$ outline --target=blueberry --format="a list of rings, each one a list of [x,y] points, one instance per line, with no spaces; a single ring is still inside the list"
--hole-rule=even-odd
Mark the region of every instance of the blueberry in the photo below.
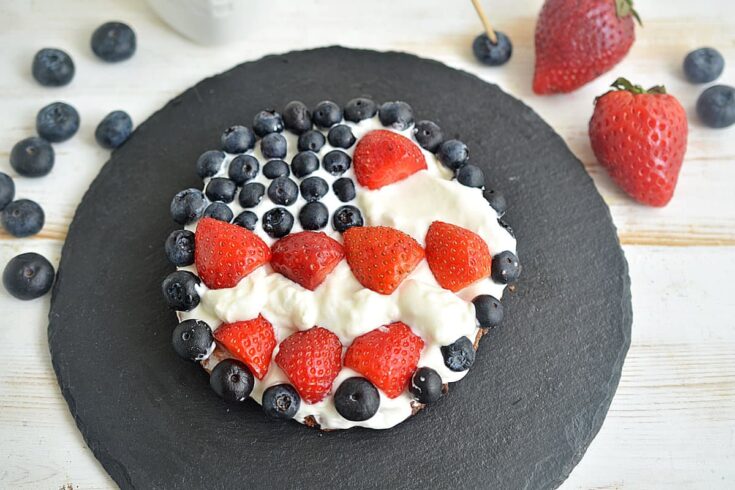
[[[48,141],[54,143],[65,141],[72,137],[79,130],[80,121],[80,117],[75,108],[70,105],[63,102],[54,102],[42,108],[38,113],[36,117],[36,129],[39,136]]]
[[[30,177],[39,177],[47,175],[53,167],[55,158],[54,150],[49,142],[39,137],[29,137],[15,144],[12,149],[10,156],[10,163],[14,170],[23,176]]]
[[[444,166],[452,170],[456,171],[466,164],[469,158],[469,151],[466,145],[462,142],[455,139],[444,141],[440,146],[436,155]]]
[[[280,238],[289,234],[294,224],[294,217],[287,209],[280,207],[269,209],[263,216],[263,221],[262,226],[264,231],[272,238]]]
[[[493,280],[499,283],[507,284],[514,282],[519,278],[521,271],[521,266],[516,255],[508,250],[495,255],[492,260],[491,275]]]
[[[703,47],[690,52],[685,58],[683,64],[683,70],[688,80],[693,83],[707,83],[715,80],[721,75],[724,69],[725,60],[721,54],[713,48],[707,47]]]
[[[334,192],[338,199],[342,202],[347,202],[353,200],[356,196],[356,192],[354,184],[351,178],[343,177],[338,179],[333,183],[332,187]]]
[[[485,32],[475,38],[472,46],[475,57],[481,62],[490,66],[499,66],[504,64],[511,58],[512,52],[512,44],[507,35],[499,31],[495,31],[495,35],[497,39],[496,43],[492,42]]]
[[[302,178],[316,171],[319,167],[319,160],[316,154],[310,151],[302,151],[293,157],[291,164],[291,168],[295,176],[299,178]]]
[[[413,111],[410,105],[402,101],[396,101],[394,102],[386,102],[380,106],[378,114],[381,124],[387,127],[402,131],[410,127],[414,122],[414,118]]]
[[[316,130],[309,130],[299,136],[298,143],[298,151],[310,151],[317,152],[323,147],[326,142],[326,138],[320,131]]]
[[[41,85],[48,86],[62,86],[68,84],[73,78],[75,71],[74,63],[69,55],[65,52],[61,50],[53,48],[43,48],[37,52],[33,59],[32,68],[32,75]]]
[[[266,159],[281,159],[285,157],[287,152],[287,143],[285,137],[279,133],[271,133],[264,136],[261,141],[261,152]]]
[[[499,300],[492,296],[484,294],[486,295],[477,295],[472,301],[474,305],[477,323],[482,328],[490,328],[498,326],[503,321],[503,307]]]
[[[209,200],[214,201],[219,201],[227,203],[232,202],[234,199],[237,188],[236,182],[227,178],[215,177],[210,180],[206,188],[206,195]]]
[[[298,411],[300,407],[301,401],[300,397],[294,387],[288,384],[278,384],[267,388],[263,393],[262,400],[262,406],[264,411],[267,416],[274,419],[283,420],[292,419]]]
[[[2,211],[13,199],[15,195],[15,187],[13,179],[8,175],[0,171],[0,211]]]
[[[229,223],[233,218],[234,214],[232,210],[225,203],[221,202],[213,202],[206,208],[204,212],[203,217],[207,217],[215,219],[221,221]]]
[[[511,236],[511,237],[515,238],[515,235],[513,230],[511,226],[501,218],[498,218],[498,224],[506,230]]]
[[[278,177],[286,177],[290,175],[290,170],[288,164],[282,160],[270,160],[265,164],[263,168],[263,172],[264,176],[270,179],[274,179]]]
[[[360,97],[351,100],[345,105],[344,112],[344,116],[345,120],[357,123],[363,120],[372,118],[378,113],[378,106],[372,99],[364,97]]]
[[[175,222],[184,225],[188,224],[200,218],[204,212],[207,202],[203,192],[197,189],[190,188],[177,193],[174,197],[170,206],[170,212],[172,217]]]
[[[333,215],[332,224],[335,230],[341,233],[354,226],[363,226],[363,219],[359,209],[350,205],[346,205],[337,209]]]
[[[708,126],[714,128],[722,128],[727,127],[735,123],[735,88],[723,85],[715,85],[705,90],[698,98],[696,108],[700,119]]]
[[[98,125],[95,131],[95,137],[97,142],[103,147],[109,149],[115,149],[122,145],[130,136],[133,128],[133,123],[131,117],[124,111],[117,110],[106,115]]]
[[[131,58],[135,52],[136,48],[136,36],[133,30],[126,24],[119,22],[107,22],[96,29],[91,38],[91,46],[93,53],[103,60],[109,62],[118,62]]]
[[[265,194],[265,187],[262,183],[252,182],[244,185],[242,188],[239,195],[239,203],[244,208],[253,208],[259,204]]]
[[[226,156],[224,152],[217,150],[209,150],[200,155],[196,162],[197,174],[200,178],[212,177],[220,171]]]
[[[435,370],[428,367],[423,367],[416,370],[413,375],[409,386],[409,390],[416,398],[419,403],[428,404],[434,403],[440,399],[443,394],[443,385],[441,377]]]
[[[321,202],[309,202],[303,206],[299,212],[298,218],[301,225],[304,230],[318,230],[326,227],[329,220],[329,212],[327,207]]]
[[[467,337],[461,337],[450,345],[441,347],[441,352],[443,356],[445,365],[452,371],[459,372],[467,370],[471,367],[475,360],[476,353],[474,349],[473,344]]]
[[[210,375],[210,386],[216,394],[222,398],[227,402],[242,402],[246,400],[252,392],[254,385],[254,376],[244,363],[234,359],[225,359],[216,365]]]
[[[313,176],[315,177],[309,177],[303,180],[300,185],[301,196],[308,202],[313,202],[319,200],[326,195],[329,190],[329,186],[325,180],[319,177]]]
[[[332,175],[335,176],[341,175],[351,167],[351,156],[340,150],[333,150],[324,155],[322,161],[322,165],[325,170]]]
[[[327,138],[330,144],[334,147],[348,149],[357,141],[349,126],[342,124],[338,125],[334,126],[329,130]]]
[[[223,151],[230,153],[243,153],[253,148],[255,144],[256,138],[252,130],[243,126],[238,125],[227,128],[223,133],[221,137],[221,143]]]
[[[484,172],[478,167],[474,165],[467,164],[462,166],[457,173],[457,179],[459,183],[467,187],[480,188],[484,188],[485,182]]]
[[[290,101],[285,107],[283,113],[283,120],[285,128],[299,135],[311,129],[312,125],[311,114],[307,107],[303,102],[297,101]]]
[[[44,257],[36,253],[23,253],[11,259],[7,264],[4,270],[2,279],[5,289],[14,297],[21,300],[31,300],[42,296],[50,290],[53,284],[55,276],[54,266]]]
[[[377,413],[380,405],[380,396],[378,390],[371,382],[364,378],[358,377],[351,377],[343,381],[337,389],[334,395],[334,402],[337,412],[346,419],[352,421],[364,421],[369,419]]]
[[[194,263],[195,240],[195,236],[193,232],[186,230],[180,229],[172,232],[165,241],[165,251],[169,262],[178,267],[182,267],[190,265]]]
[[[324,128],[328,128],[338,123],[342,120],[342,110],[337,104],[331,101],[321,101],[315,108],[312,113],[312,121],[319,127]]]
[[[279,133],[283,131],[284,127],[283,119],[279,113],[271,109],[267,109],[259,112],[254,116],[253,123],[253,130],[257,136],[262,137],[272,133]]]
[[[19,238],[26,237],[37,234],[43,227],[45,220],[45,215],[43,209],[36,202],[26,199],[20,199],[7,204],[0,215],[0,220],[2,225],[9,234]]]
[[[240,226],[249,230],[254,231],[258,218],[256,214],[251,211],[246,210],[237,215],[232,222],[234,224]]]
[[[442,142],[444,137],[441,128],[432,121],[423,120],[416,123],[413,129],[413,135],[421,147],[431,152],[436,152]]]
[[[273,203],[287,206],[293,204],[297,200],[299,192],[297,184],[292,180],[287,177],[278,177],[272,181],[268,188],[268,196]]]
[[[251,155],[237,155],[230,163],[228,170],[228,177],[240,186],[256,177],[260,168],[258,160]]]
[[[483,194],[485,198],[488,202],[491,207],[497,212],[498,216],[503,216],[507,209],[507,202],[504,196],[500,191],[490,190],[485,190]]]
[[[200,299],[195,287],[200,284],[199,278],[194,274],[188,271],[181,270],[173,272],[166,277],[162,284],[162,292],[167,303],[170,308],[180,311],[190,311],[198,306]]]
[[[181,358],[192,361],[200,361],[206,359],[211,352],[214,346],[214,338],[210,326],[205,322],[200,320],[190,319],[179,323],[173,331],[172,336],[172,345],[174,350]]]

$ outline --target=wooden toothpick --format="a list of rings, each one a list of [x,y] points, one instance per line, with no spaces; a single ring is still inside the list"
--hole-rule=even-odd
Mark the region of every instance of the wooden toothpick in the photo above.
[[[484,12],[479,0],[471,0],[477,13],[480,18],[485,30],[486,34],[490,40],[493,44],[497,44],[497,38],[494,30],[490,22]]]

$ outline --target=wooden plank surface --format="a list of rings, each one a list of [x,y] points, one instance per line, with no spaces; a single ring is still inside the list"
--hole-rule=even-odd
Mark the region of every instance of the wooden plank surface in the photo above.
[[[494,82],[530,105],[560,133],[587,168],[610,208],[631,267],[634,314],[633,340],[618,392],[600,433],[564,488],[735,488],[735,303],[732,282],[735,272],[735,129],[715,131],[702,127],[692,110],[701,88],[687,84],[679,69],[686,51],[707,44],[721,49],[728,63],[720,82],[735,84],[735,3],[722,0],[637,2],[645,24],[629,56],[614,71],[570,96],[539,98],[530,91],[533,57],[533,28],[541,0],[484,0],[496,27],[510,34],[515,47],[512,62],[501,69],[483,67],[473,61],[469,45],[481,28],[469,1],[376,2],[341,2],[337,0],[252,0],[254,14],[250,39],[221,48],[198,47],[175,34],[157,18],[142,0],[119,2],[111,0],[4,0],[0,5],[0,170],[14,175],[7,162],[13,143],[34,133],[35,112],[54,99],[74,103],[83,118],[79,134],[70,141],[56,146],[57,165],[46,179],[17,179],[18,196],[37,200],[46,210],[47,224],[40,235],[19,241],[0,231],[0,267],[19,252],[38,251],[57,264],[63,240],[77,204],[109,154],[95,145],[92,130],[103,115],[114,109],[127,109],[137,124],[194,82],[242,62],[275,52],[334,44],[383,50],[401,50],[436,59]],[[110,488],[114,485],[85,446],[61,397],[50,363],[46,337],[48,297],[28,303],[13,300],[0,287],[0,311],[5,319],[0,329],[0,441],[0,488]],[[594,100],[617,75],[625,75],[645,85],[664,83],[690,113],[690,143],[677,194],[668,208],[650,209],[634,204],[614,187],[596,163],[585,132]],[[87,43],[95,26],[112,19],[128,21],[138,32],[139,51],[130,62],[109,66],[93,58]],[[72,85],[57,90],[40,87],[30,78],[30,61],[37,48],[56,45],[71,52],[78,70]]]

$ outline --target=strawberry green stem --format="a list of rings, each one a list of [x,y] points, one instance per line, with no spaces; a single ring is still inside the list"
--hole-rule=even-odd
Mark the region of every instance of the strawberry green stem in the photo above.
[[[493,44],[497,44],[497,37],[493,28],[489,20],[485,14],[484,10],[480,3],[480,0],[472,0],[475,9],[484,27],[487,36]]]
[[[646,90],[640,85],[635,85],[625,78],[620,77],[610,86],[616,89],[621,90],[628,91],[636,95],[641,94],[667,94],[665,87],[661,85],[657,85],[650,88]]]
[[[642,21],[639,15],[633,6],[633,0],[615,0],[616,5],[616,9],[618,18],[623,18],[632,15],[641,27],[643,26]]]

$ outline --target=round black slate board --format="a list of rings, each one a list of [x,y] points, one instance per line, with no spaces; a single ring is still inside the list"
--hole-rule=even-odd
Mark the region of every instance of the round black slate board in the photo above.
[[[630,337],[631,311],[628,269],[608,211],[583,168],[558,135],[524,104],[472,75],[403,53],[381,53],[334,47],[267,57],[198,83],[143,123],[125,145],[113,153],[79,206],[64,247],[50,312],[49,345],[61,389],[91,450],[122,488],[379,488],[551,488],[559,485],[568,475],[600,428],[617,385]],[[194,169],[195,158],[204,150],[218,146],[219,133],[233,123],[249,124],[256,111],[299,99],[311,105],[328,98],[341,103],[365,93],[380,101],[402,99],[410,103],[418,117],[437,121],[450,137],[459,137],[469,144],[473,162],[483,167],[492,186],[505,192],[511,205],[506,219],[516,230],[524,273],[515,293],[506,294],[506,323],[483,339],[476,364],[464,381],[453,385],[448,397],[390,431],[353,430],[324,433],[293,423],[268,422],[251,400],[239,407],[226,406],[209,388],[206,375],[200,367],[179,360],[170,347],[170,333],[177,320],[161,300],[160,281],[171,269],[164,257],[162,243],[174,226],[167,212],[172,195],[182,188],[200,185]]]

